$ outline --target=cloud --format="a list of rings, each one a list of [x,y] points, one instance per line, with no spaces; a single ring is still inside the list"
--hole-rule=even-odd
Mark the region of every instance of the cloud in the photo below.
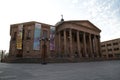
[[[10,38],[9,33],[10,27],[9,25],[11,24],[23,22],[34,20],[36,21],[51,24],[55,25],[54,24],[61,19],[61,16],[59,15],[63,14],[65,20],[69,20],[73,19],[80,20],[89,20],[99,28],[102,30],[101,35],[101,41],[103,41],[111,39],[120,37],[120,16],[120,0],[29,0],[1,0],[0,3],[0,8],[1,12],[0,16],[1,26],[0,33],[0,37],[2,37],[0,43],[0,44],[4,46],[0,46],[0,49],[7,49],[8,51],[9,46],[9,42]],[[3,33],[4,35],[6,37],[3,37]]]
[[[112,0],[103,0],[105,1],[101,0],[93,0],[89,1],[87,0],[87,3],[86,0],[84,3],[83,1],[83,6],[78,8],[82,9],[81,11],[83,12],[81,12],[83,15],[82,19],[83,17],[83,19],[86,18],[91,21],[102,30],[101,35],[101,39],[102,41],[111,39],[120,37],[119,33],[120,34],[118,26],[119,27],[120,27],[120,23],[119,23],[120,16],[118,17],[119,16],[115,16],[119,13],[120,13],[120,8],[118,7],[117,7],[113,9],[113,6],[119,3],[114,2],[114,0],[110,1]]]
[[[120,19],[120,0],[89,0],[91,1],[87,0],[82,1],[84,0],[71,0],[73,1],[71,5],[70,3],[71,7],[71,12],[68,14],[70,14],[69,19],[71,18],[73,19],[80,19],[84,20],[85,19],[89,20],[99,28],[102,30],[101,35],[101,41],[104,41],[112,39],[118,38],[120,37],[119,33],[120,35],[119,29],[120,31],[120,21],[119,23]],[[74,15],[74,18],[73,17]]]
[[[74,4],[78,3],[78,0],[72,0],[73,5]]]

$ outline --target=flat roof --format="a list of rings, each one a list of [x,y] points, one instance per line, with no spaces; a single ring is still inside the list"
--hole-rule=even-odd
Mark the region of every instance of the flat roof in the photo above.
[[[10,24],[12,25],[10,26],[15,25],[24,24],[22,25],[26,24],[32,24],[37,23],[46,25],[53,26],[53,25],[48,24],[35,21],[30,21],[28,22],[17,23],[15,24]]]
[[[109,42],[117,40],[120,40],[120,38],[115,38],[117,39],[113,39],[101,42],[102,43]]]

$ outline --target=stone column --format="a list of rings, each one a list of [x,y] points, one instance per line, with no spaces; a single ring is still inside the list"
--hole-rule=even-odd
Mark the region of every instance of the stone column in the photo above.
[[[80,34],[79,36],[79,31],[77,31],[77,45],[79,57],[81,57],[81,52],[80,54],[81,49],[80,44],[80,36],[79,38]]]
[[[101,55],[100,57],[102,57],[101,48],[100,39],[100,34],[98,37],[98,51],[99,55]]]
[[[59,51],[59,36],[57,32],[55,35],[55,52],[57,57],[58,57]]]
[[[91,38],[91,34],[89,34],[89,38],[90,50],[90,54],[93,58],[93,50]]]
[[[85,57],[88,57],[87,53],[86,44],[86,36],[84,31],[83,35],[83,39],[84,47],[84,51]]]
[[[96,52],[98,58],[99,56],[98,47],[98,43],[97,36],[95,34],[95,38],[96,48]]]
[[[95,51],[94,48],[94,36],[91,35],[91,39],[92,45],[91,43],[92,47],[92,57],[94,58]]]
[[[67,49],[66,46],[66,30],[64,30],[64,55],[66,56]]]
[[[96,54],[96,45],[95,40],[95,36],[93,34],[93,48],[94,58]]]
[[[69,32],[70,38],[70,57],[73,58],[74,57],[73,54],[73,50],[72,46],[73,48],[72,43],[72,30],[70,28]]]
[[[61,35],[59,31],[58,35],[58,39],[59,37],[58,42],[59,42],[58,44],[59,46],[58,45],[59,49],[58,52],[59,50],[59,57],[61,54]]]

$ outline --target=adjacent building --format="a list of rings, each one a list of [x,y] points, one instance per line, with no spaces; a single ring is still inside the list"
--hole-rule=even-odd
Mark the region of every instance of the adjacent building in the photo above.
[[[52,59],[68,59],[73,60],[77,58],[80,59],[96,58],[100,58],[101,57],[100,36],[100,32],[102,31],[89,21],[87,20],[78,20],[64,21],[62,18],[62,20],[54,25],[55,26],[47,24],[33,21],[29,22],[22,23],[16,24],[12,24],[10,27],[10,36],[11,36],[9,53],[9,57],[14,59],[17,58],[37,58],[39,59],[46,58],[47,60]]]
[[[44,50],[42,49],[43,41],[42,39],[44,35],[44,38],[50,38],[50,27],[53,27],[50,25],[46,24],[33,21],[29,22],[28,22],[16,24],[12,24],[10,28],[10,34],[11,38],[10,43],[9,56],[14,57],[12,58],[16,57],[23,58],[21,57],[28,58],[41,58],[41,54]],[[45,43],[46,45],[46,50],[45,50],[47,54],[50,54],[50,48],[49,50],[50,44],[49,46],[50,42],[48,39]]]
[[[120,58],[120,38],[116,39],[110,40],[102,42],[101,41],[101,46],[102,56],[105,58]]]

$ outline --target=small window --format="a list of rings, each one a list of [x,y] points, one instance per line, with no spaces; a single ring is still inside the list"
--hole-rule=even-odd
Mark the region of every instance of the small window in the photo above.
[[[112,51],[112,49],[108,49],[108,52]]]
[[[31,30],[28,30],[26,39],[28,40],[31,39]]]
[[[101,45],[101,47],[105,47],[105,45]]]
[[[111,46],[111,44],[107,44],[107,46]]]
[[[118,51],[120,49],[118,48],[114,48],[114,51]]]
[[[113,45],[118,45],[117,41],[116,43],[113,43]]]
[[[43,30],[43,38],[46,38],[44,39],[48,38],[47,35],[48,37],[47,33],[49,33],[45,30]]]
[[[115,53],[115,56],[120,58],[120,54],[119,53]]]
[[[113,54],[108,54],[108,57],[113,57]]]

